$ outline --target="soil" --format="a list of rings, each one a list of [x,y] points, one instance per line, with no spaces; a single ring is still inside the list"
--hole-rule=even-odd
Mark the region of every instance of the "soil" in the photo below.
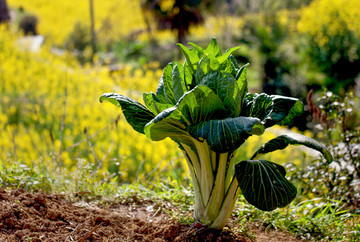
[[[174,218],[157,203],[147,202],[139,204],[127,204],[113,203],[106,205],[91,205],[90,203],[69,201],[64,195],[51,195],[40,192],[30,193],[22,189],[6,190],[0,187],[0,241],[127,241],[151,241],[155,242],[166,241],[288,241],[302,241],[283,231],[277,231],[271,230],[266,233],[255,224],[249,224],[248,228],[245,233],[242,233],[236,222],[230,219],[228,226],[223,231],[205,228],[198,224],[187,225]]]

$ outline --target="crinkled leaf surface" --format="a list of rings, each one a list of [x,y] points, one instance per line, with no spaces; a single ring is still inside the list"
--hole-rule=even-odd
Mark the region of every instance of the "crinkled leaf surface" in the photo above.
[[[284,125],[291,125],[295,117],[300,115],[302,114],[304,110],[304,106],[302,102],[296,98],[280,96],[281,95],[272,95],[271,97],[273,100],[273,110],[271,114],[270,115],[271,119],[275,121],[277,123],[275,124]]]
[[[236,75],[238,72],[240,68],[237,62],[233,56],[231,55],[230,55],[228,60],[225,62],[228,62],[231,66],[231,71],[232,75],[234,75],[237,79]]]
[[[195,79],[195,78],[192,74],[188,64],[187,63],[186,61],[184,64],[184,81],[186,88],[187,92],[188,91],[192,89],[196,86]]]
[[[132,99],[120,94],[112,93],[104,93],[100,98],[100,102],[107,101],[112,103],[117,106],[120,106],[123,112],[125,117],[128,122],[137,132],[144,133],[144,129],[145,125],[153,119],[156,116],[144,106],[138,102]]]
[[[203,77],[201,83],[198,85],[204,85],[212,89],[219,97],[222,101],[227,111],[227,116],[234,117],[239,116],[241,108],[241,104],[240,106],[242,96],[241,95],[238,84],[233,76],[227,73],[222,73],[218,71],[211,71]]]
[[[223,62],[218,70],[219,71],[228,73],[235,77],[235,79],[237,79],[236,76],[240,68],[234,59],[234,58],[235,57],[231,56],[224,62]]]
[[[283,125],[290,125],[295,117],[303,113],[303,106],[302,102],[295,98],[282,96],[278,95],[268,95],[264,93],[259,94],[247,94],[244,105],[242,115],[252,117],[256,117],[262,120],[266,128],[270,127],[276,124]]]
[[[296,196],[297,191],[294,185],[285,178],[286,171],[282,166],[272,162],[264,160],[243,160],[235,166],[235,174],[242,192],[246,200],[253,205],[258,208],[265,211],[270,211],[279,207],[283,207],[289,204]]]
[[[174,94],[173,86],[172,73],[173,68],[174,64],[170,63],[164,68],[163,73],[160,79],[156,92],[156,96],[160,102],[165,103],[171,104],[175,105],[177,101],[176,100]]]
[[[195,76],[196,85],[200,84],[204,76],[205,75],[210,72],[210,59],[206,56],[204,56],[199,62],[194,76]]]
[[[220,120],[211,120],[207,122],[203,122],[197,125],[189,126],[188,130],[191,135],[198,140],[206,139],[207,142],[212,150],[220,153],[224,153],[235,150],[241,146],[249,136],[253,134],[260,135],[264,132],[265,127],[261,123],[259,119],[255,118],[247,117],[237,117],[235,118],[228,118]]]
[[[206,86],[199,85],[192,90],[186,93],[183,97],[179,102],[176,107],[188,121],[191,125],[217,118],[225,118],[226,110],[221,100],[217,94],[210,88]]]
[[[260,93],[262,94],[249,94],[247,95],[245,100],[246,104],[246,108],[242,109],[245,111],[245,116],[253,117],[257,117],[258,118],[265,123],[265,119],[270,117],[270,115],[273,109],[273,105],[272,98],[268,95],[264,93]]]
[[[271,140],[266,143],[258,150],[256,152],[253,156],[252,159],[257,157],[260,155],[279,150],[286,148],[289,145],[303,145],[318,151],[325,157],[329,164],[330,163],[331,163],[333,158],[332,157],[329,151],[320,143],[315,140],[303,135],[299,134],[289,134],[285,135],[282,135]]]
[[[161,140],[167,137],[173,138],[174,134],[178,132],[182,133],[186,132],[186,126],[213,119],[215,117],[224,117],[225,109],[219,97],[209,88],[205,86],[198,86],[184,95],[175,106],[165,110],[157,115],[154,119],[145,126],[145,133],[151,140]]]
[[[184,94],[184,93],[188,91],[187,86],[185,80],[185,75],[183,66],[179,63],[177,61],[174,65],[172,72],[173,91],[175,99],[177,102]]]

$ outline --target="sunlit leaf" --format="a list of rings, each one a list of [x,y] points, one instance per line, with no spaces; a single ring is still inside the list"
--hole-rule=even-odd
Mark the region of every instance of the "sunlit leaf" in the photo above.
[[[138,102],[132,99],[120,94],[114,93],[104,93],[100,98],[100,102],[108,101],[117,106],[121,107],[125,117],[128,122],[137,132],[144,133],[144,129],[145,125],[153,119],[156,116],[144,106]]]

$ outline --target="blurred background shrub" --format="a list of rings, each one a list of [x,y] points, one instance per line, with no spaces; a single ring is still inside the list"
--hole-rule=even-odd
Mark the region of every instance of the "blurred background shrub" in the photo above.
[[[334,159],[333,163],[329,166],[325,165],[323,160],[314,160],[308,164],[304,165],[302,169],[292,163],[288,164],[292,169],[292,178],[298,181],[301,194],[309,199],[316,197],[325,197],[338,200],[345,201],[348,206],[351,206],[351,211],[359,212],[360,192],[360,139],[359,126],[360,122],[358,114],[355,110],[359,110],[359,98],[352,93],[347,94],[343,99],[329,91],[323,91],[314,103],[310,92],[309,99],[310,112],[312,115],[312,121],[315,125],[313,129],[316,136],[326,145],[333,155]]]

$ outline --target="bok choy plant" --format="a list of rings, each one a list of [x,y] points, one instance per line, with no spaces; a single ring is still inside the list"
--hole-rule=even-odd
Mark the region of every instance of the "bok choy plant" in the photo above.
[[[330,153],[318,142],[305,136],[297,134],[282,135],[266,143],[248,160],[242,161],[235,165],[234,159],[238,148],[252,135],[262,135],[266,129],[276,124],[281,125],[289,125],[295,117],[303,112],[303,104],[295,98],[273,95],[248,93],[246,76],[247,65],[239,67],[232,55],[239,47],[230,48],[223,55],[214,37],[208,47],[204,49],[193,43],[189,43],[193,48],[189,49],[179,43],[178,45],[185,56],[184,64],[177,62],[170,63],[165,67],[157,88],[156,93],[146,93],[142,95],[146,107],[138,102],[123,95],[114,93],[105,93],[100,98],[100,102],[106,100],[121,108],[129,124],[137,131],[144,134],[153,141],[159,141],[168,137],[177,143],[185,156],[193,183],[195,198],[194,218],[206,227],[221,228],[225,225],[233,210],[236,199],[241,191],[247,201],[259,209],[267,211],[288,205],[296,196],[296,187],[285,178],[286,172],[284,167],[270,161],[259,159],[261,155],[293,145],[304,145],[322,153],[330,163],[332,159]]]

